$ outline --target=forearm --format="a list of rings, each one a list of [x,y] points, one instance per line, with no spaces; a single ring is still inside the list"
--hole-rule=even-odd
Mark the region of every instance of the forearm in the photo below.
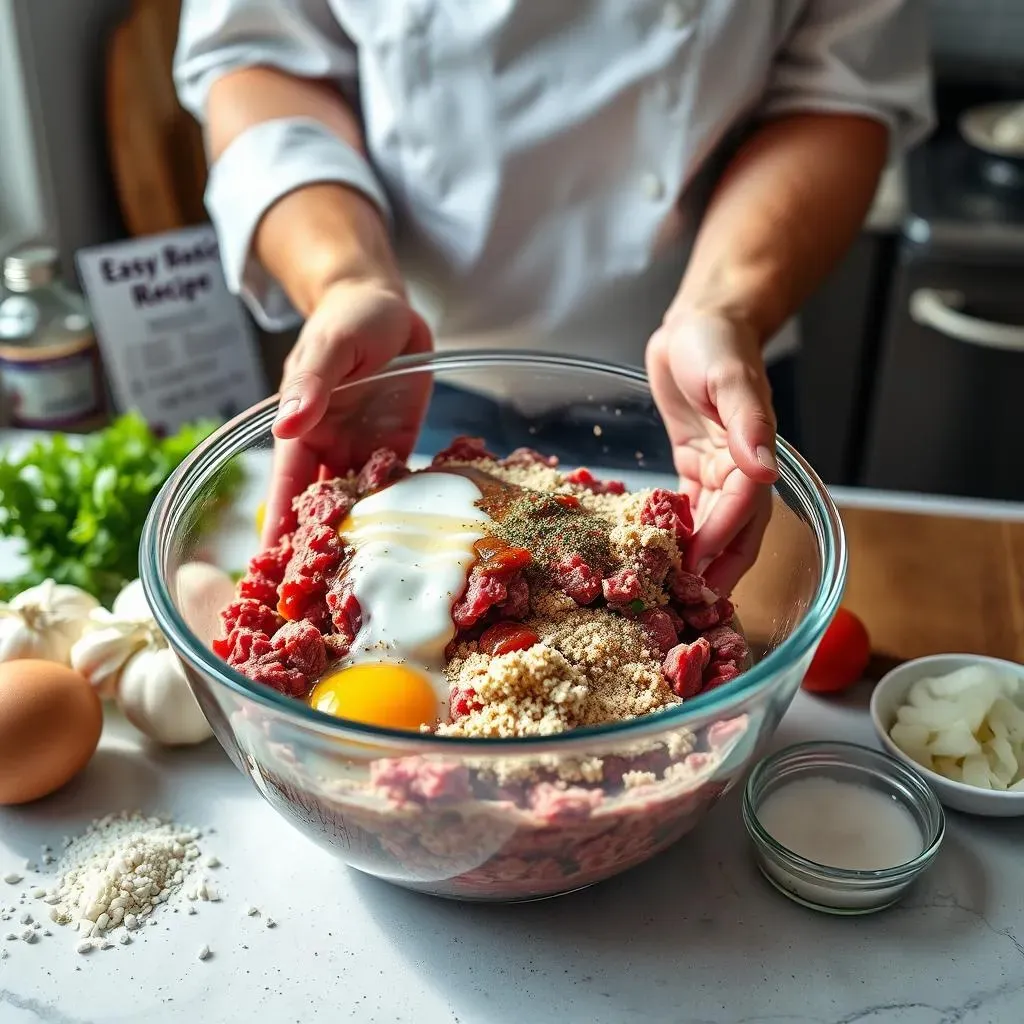
[[[683,309],[724,316],[748,324],[764,344],[794,314],[851,245],[870,207],[887,154],[887,129],[875,120],[853,115],[799,114],[768,122],[747,141],[728,167],[709,203],[684,279],[668,316]]]
[[[281,284],[297,309],[308,316],[330,284],[340,279],[381,279],[396,287],[402,286],[384,220],[376,206],[357,190],[334,182],[309,184],[286,194],[269,208],[259,222],[253,238],[253,254]],[[293,117],[312,118],[360,152],[365,152],[361,129],[356,115],[337,90],[327,83],[297,78],[269,68],[252,68],[231,73],[218,80],[211,90],[207,110],[209,148],[215,161],[244,130],[266,121]]]

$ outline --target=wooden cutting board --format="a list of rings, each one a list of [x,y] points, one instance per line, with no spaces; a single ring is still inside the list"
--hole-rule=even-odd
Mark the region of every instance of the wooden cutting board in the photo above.
[[[867,625],[880,670],[892,662],[946,651],[984,654],[1024,663],[1024,523],[962,518],[854,508],[841,509],[849,543],[850,565],[844,604],[859,615]]]
[[[201,129],[179,104],[173,84],[172,65],[181,5],[180,0],[134,0],[129,16],[117,26],[110,43],[107,67],[107,119],[109,155],[125,227],[134,236],[152,234],[206,222],[202,198],[207,176]]]

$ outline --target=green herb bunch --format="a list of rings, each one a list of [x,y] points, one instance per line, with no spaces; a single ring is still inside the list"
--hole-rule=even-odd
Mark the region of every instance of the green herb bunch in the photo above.
[[[5,599],[47,578],[81,587],[108,607],[124,585],[138,575],[138,552],[144,521],[157,492],[178,465],[217,425],[206,421],[192,424],[165,438],[157,438],[138,414],[128,413],[95,434],[71,439],[59,433],[35,442],[21,454],[0,459],[0,537],[18,538],[29,569],[16,579],[0,581],[0,598]],[[236,464],[217,477],[217,497],[222,498],[240,483],[241,470]]]

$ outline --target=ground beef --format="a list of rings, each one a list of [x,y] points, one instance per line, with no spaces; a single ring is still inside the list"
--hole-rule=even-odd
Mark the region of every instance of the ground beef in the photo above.
[[[432,464],[436,466],[449,462],[471,462],[481,460],[493,460],[497,457],[488,451],[483,439],[469,436],[457,436],[449,446],[435,455]]]
[[[337,657],[347,653],[362,624],[362,611],[358,601],[351,590],[350,584],[342,577],[337,577],[329,587],[326,597],[326,602],[332,623],[336,631],[332,640],[332,656]]]
[[[383,447],[373,453],[358,475],[357,484],[358,491],[362,495],[373,493],[409,474],[410,470],[394,451]]]
[[[741,668],[730,662],[714,663],[710,666],[709,673],[704,680],[703,691],[707,692],[732,680],[741,674]]]
[[[280,627],[284,621],[275,610],[256,600],[243,598],[228,605],[221,613],[222,637],[214,642],[214,651],[224,658],[230,649],[226,638],[236,629],[241,628],[272,636]]]
[[[337,529],[351,510],[355,502],[355,498],[344,480],[328,480],[315,483],[305,490],[293,503],[298,525],[302,527],[311,524]]]
[[[605,599],[609,604],[626,604],[639,598],[643,591],[643,586],[636,569],[629,567],[623,567],[602,581],[602,592]]]
[[[235,628],[227,639],[228,651],[226,658],[227,662],[251,679],[269,686],[289,696],[304,698],[315,678],[321,674],[326,666],[326,653],[323,638],[317,628],[309,622],[291,622],[280,628],[272,639],[264,633],[244,628]]]
[[[394,803],[399,804],[433,802],[454,802],[468,798],[471,794],[468,769],[460,764],[433,761],[425,757],[407,757],[403,758],[376,760],[370,764],[370,783]]]
[[[236,591],[239,598],[254,601],[269,608],[276,608],[278,601],[278,583],[263,573],[248,571],[240,580],[237,586]]]
[[[711,656],[711,648],[709,642],[701,636],[691,644],[681,643],[672,648],[666,656],[663,665],[663,672],[674,693],[684,699],[694,696],[702,689],[704,670],[709,663]]]
[[[250,573],[259,574],[279,585],[283,578],[288,563],[293,553],[290,535],[286,536],[275,545],[257,554],[250,559],[248,568]]]
[[[690,605],[703,602],[704,596],[707,592],[707,587],[703,577],[690,572],[679,569],[672,573],[669,582],[670,591],[673,597],[682,605]]]
[[[465,592],[455,603],[452,610],[453,623],[460,629],[470,628],[483,618],[491,609],[500,606],[510,599],[508,584],[497,575],[483,571],[479,565],[475,565],[469,575]]]
[[[483,705],[472,687],[456,688],[451,691],[449,705],[452,718],[457,719],[464,717],[474,711],[482,709]]]
[[[602,581],[600,573],[587,564],[580,554],[572,554],[563,557],[552,566],[552,573],[555,584],[579,605],[590,605],[602,592]]]
[[[745,665],[750,657],[750,647],[744,636],[731,626],[723,624],[711,629],[704,634],[716,661],[723,662],[727,661],[739,665]]]
[[[608,712],[604,701],[622,707],[642,697],[640,715],[677,697],[683,699],[732,679],[745,667],[750,652],[740,634],[726,625],[733,617],[733,605],[710,590],[702,576],[680,568],[681,545],[692,535],[693,521],[688,498],[661,488],[635,497],[616,481],[601,482],[584,468],[563,475],[556,470],[558,460],[528,448],[517,449],[503,460],[494,459],[480,438],[460,437],[434,459],[435,464],[489,461],[481,469],[525,493],[546,495],[550,503],[594,516],[588,543],[607,533],[607,556],[594,554],[569,532],[534,563],[530,551],[497,539],[493,550],[481,548],[451,614],[456,633],[445,649],[449,664],[467,657],[466,650],[486,660],[499,656],[497,651],[480,652],[481,634],[496,623],[564,623],[560,641],[578,643],[565,667],[551,666],[544,686],[594,684],[594,677],[567,678],[603,644],[632,644],[629,664],[634,674],[615,672],[616,685],[639,688],[616,702],[607,687],[590,699],[595,722]],[[379,448],[355,476],[316,482],[292,503],[297,526],[276,545],[253,558],[237,589],[238,599],[224,611],[222,635],[214,649],[251,678],[300,697],[328,660],[347,656],[362,624],[362,610],[343,571],[348,552],[339,530],[359,494],[376,491],[410,472],[393,451]],[[452,719],[489,711],[493,702],[475,681],[458,679],[450,673]],[[604,616],[578,635],[562,619],[573,614]],[[540,640],[548,655],[562,657],[560,649]],[[575,486],[591,493],[564,494],[562,485]]]
[[[521,572],[510,577],[506,582],[507,596],[498,609],[502,616],[509,619],[521,620],[526,618],[530,611],[530,592],[528,583]]]
[[[638,620],[650,637],[657,650],[666,656],[676,644],[678,639],[678,631],[672,617],[668,612],[661,609],[648,609],[639,615]]]
[[[553,468],[557,466],[559,461],[556,456],[546,456],[531,448],[521,447],[516,449],[508,456],[499,461],[501,465],[507,467],[538,465]]]
[[[720,598],[712,604],[700,604],[682,608],[680,614],[683,620],[693,629],[703,632],[731,619],[734,613],[734,607],[728,599]]]
[[[565,822],[574,819],[585,819],[603,802],[603,793],[599,790],[592,790],[579,787],[560,787],[548,782],[542,782],[533,787],[529,796],[530,808],[540,821],[556,821]]]
[[[340,568],[345,552],[344,543],[336,530],[318,523],[310,522],[296,530],[292,538],[293,552],[280,587],[278,610],[289,621],[308,620],[316,625],[325,627],[330,619],[326,598],[329,583]]]
[[[640,513],[640,522],[645,525],[651,525],[672,533],[680,544],[687,542],[692,537],[694,524],[688,496],[659,488],[654,490],[647,499]]]
[[[588,469],[581,467],[567,474],[564,479],[566,483],[582,487],[594,494],[607,494],[620,495],[626,492],[624,483],[617,481],[602,481],[594,477]]]
[[[308,622],[287,622],[273,636],[271,642],[274,650],[280,653],[283,664],[302,673],[310,684],[325,671],[327,661],[323,638],[318,629]]]

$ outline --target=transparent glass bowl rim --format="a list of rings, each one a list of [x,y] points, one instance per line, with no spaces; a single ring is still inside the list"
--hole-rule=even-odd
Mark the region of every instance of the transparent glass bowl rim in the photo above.
[[[822,555],[821,580],[807,612],[791,634],[761,661],[730,682],[666,710],[627,721],[577,729],[551,737],[461,738],[415,733],[336,719],[248,678],[215,656],[188,627],[174,604],[162,578],[160,546],[173,516],[180,516],[216,471],[232,458],[248,450],[269,433],[280,395],[273,395],[235,417],[206,438],[182,461],[158,494],[146,518],[140,546],[140,574],[143,588],[158,625],[190,667],[240,696],[300,722],[307,729],[338,738],[385,741],[389,747],[420,752],[480,755],[483,751],[564,754],[571,749],[592,746],[596,739],[634,740],[669,731],[740,703],[777,673],[798,662],[807,653],[839,605],[845,582],[848,556],[845,535],[838,512],[824,486],[804,458],[780,437],[778,444],[779,479],[800,502]],[[646,373],[641,369],[599,360],[529,351],[459,351],[398,357],[375,374],[341,386],[338,391],[417,373],[509,368],[581,371],[650,389]]]
[[[904,764],[886,753],[859,744],[840,741],[808,741],[787,746],[764,758],[751,771],[743,791],[742,814],[749,833],[757,844],[805,875],[858,887],[892,884],[916,875],[931,862],[942,843],[945,832],[945,816],[941,804],[924,778]],[[825,865],[801,856],[776,840],[761,824],[754,801],[755,793],[787,762],[796,757],[815,754],[836,754],[848,767],[859,768],[867,755],[886,774],[890,775],[914,793],[918,803],[926,807],[936,824],[931,834],[923,837],[924,847],[919,855],[906,863],[889,868],[868,870],[847,869]],[[814,773],[814,764],[809,762],[800,767],[807,774]],[[822,761],[820,767],[829,767],[829,762]]]

